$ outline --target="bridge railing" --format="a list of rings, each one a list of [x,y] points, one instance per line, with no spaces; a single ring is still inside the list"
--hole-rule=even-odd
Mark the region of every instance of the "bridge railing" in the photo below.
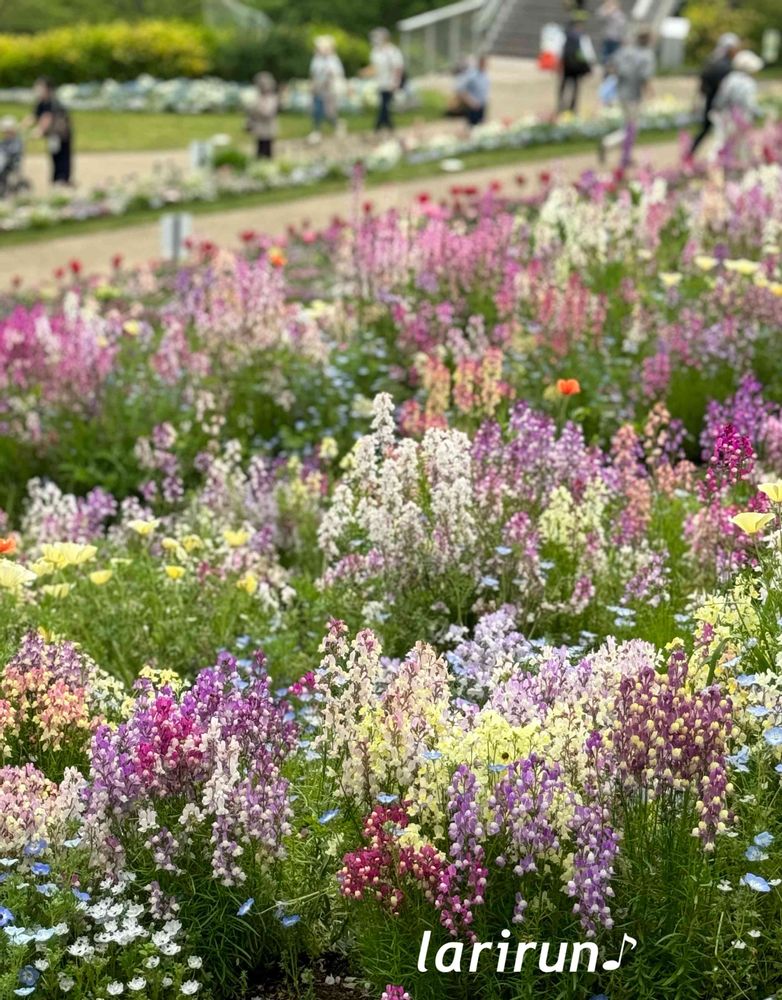
[[[466,55],[479,49],[482,35],[482,12],[487,5],[484,0],[461,0],[455,3],[404,19],[397,24],[402,49],[410,75],[417,75],[451,69]]]

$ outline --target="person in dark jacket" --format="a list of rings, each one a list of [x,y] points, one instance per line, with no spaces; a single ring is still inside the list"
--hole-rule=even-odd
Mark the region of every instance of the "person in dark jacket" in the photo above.
[[[568,110],[575,113],[577,109],[581,79],[590,73],[592,68],[586,52],[584,26],[581,21],[573,20],[567,26],[561,60],[561,71],[558,104],[558,112]]]
[[[32,116],[35,123],[35,133],[46,141],[52,160],[52,183],[69,185],[71,181],[72,159],[72,130],[71,119],[65,106],[58,100],[55,87],[48,78],[42,77],[36,80],[34,88],[36,103]]]
[[[693,139],[687,158],[692,159],[701,144],[713,129],[712,114],[715,99],[722,83],[732,70],[734,58],[741,46],[740,38],[731,32],[721,36],[715,49],[700,77],[700,91],[704,101],[704,106],[702,122],[699,130]]]

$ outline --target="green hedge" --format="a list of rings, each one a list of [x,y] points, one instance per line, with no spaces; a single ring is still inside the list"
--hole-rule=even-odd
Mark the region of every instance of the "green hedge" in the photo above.
[[[333,34],[348,74],[354,73],[368,60],[368,45],[338,28],[282,25],[271,29],[260,38],[213,31],[201,26],[181,21],[148,20],[130,23],[119,22],[59,28],[33,35],[0,35],[0,86],[27,86],[39,75],[50,76],[56,83],[93,81],[109,78],[121,81],[130,80],[143,73],[165,78],[194,77],[211,74],[234,80],[249,80],[260,69],[268,70],[280,81],[307,76],[315,34],[326,33]]]
[[[51,76],[56,82],[80,82],[110,78],[127,81],[143,73],[171,76],[201,76],[209,71],[213,61],[215,37],[204,28],[183,22],[150,20],[131,24],[123,22],[95,25],[81,24],[31,35],[0,35],[0,86],[27,86],[39,75]]]

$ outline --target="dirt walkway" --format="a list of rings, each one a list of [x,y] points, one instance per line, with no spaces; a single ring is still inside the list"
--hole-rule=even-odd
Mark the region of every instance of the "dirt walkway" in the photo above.
[[[127,265],[138,265],[160,255],[160,228],[158,223],[149,223],[109,232],[61,237],[42,242],[0,249],[0,274],[8,282],[17,274],[26,283],[39,283],[51,278],[53,270],[73,259],[79,259],[88,272],[105,272],[114,253],[121,253]],[[194,237],[208,239],[227,247],[236,246],[240,231],[251,229],[281,236],[290,224],[299,224],[305,220],[316,227],[326,225],[335,214],[348,218],[353,208],[351,191],[346,183],[345,191],[298,198],[289,202],[193,216]],[[446,196],[454,184],[484,186],[493,179],[511,187],[520,171],[533,178],[541,169],[548,169],[565,179],[574,178],[596,165],[594,155],[564,156],[557,160],[487,168],[374,187],[368,190],[367,197],[377,206],[383,208],[406,207],[417,194],[426,191],[435,199]],[[638,157],[641,162],[652,162],[660,168],[676,163],[680,152],[676,143],[640,147]]]

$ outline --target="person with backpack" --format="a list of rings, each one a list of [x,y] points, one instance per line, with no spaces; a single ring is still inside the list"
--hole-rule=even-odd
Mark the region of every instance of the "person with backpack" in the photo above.
[[[653,34],[648,28],[640,28],[634,41],[623,45],[612,58],[609,67],[617,79],[616,92],[625,122],[622,127],[601,140],[598,147],[599,160],[604,163],[608,149],[622,147],[620,169],[624,170],[631,164],[643,99],[648,93],[650,85],[656,71],[656,61],[653,46]]]
[[[35,81],[34,88],[36,103],[32,117],[35,123],[34,134],[45,139],[52,161],[52,184],[71,185],[73,132],[70,116],[64,105],[58,100],[53,83],[47,77],[40,77]]]
[[[592,72],[590,53],[591,43],[586,35],[582,21],[574,20],[567,25],[561,59],[559,95],[558,100],[558,113],[567,110],[573,113],[577,112],[581,80]]]
[[[699,147],[709,134],[714,126],[712,113],[715,99],[723,82],[732,71],[734,58],[740,49],[741,43],[739,36],[733,33],[725,33],[719,39],[716,47],[700,76],[700,93],[703,99],[703,116],[700,129],[693,139],[686,160],[691,161]]]

